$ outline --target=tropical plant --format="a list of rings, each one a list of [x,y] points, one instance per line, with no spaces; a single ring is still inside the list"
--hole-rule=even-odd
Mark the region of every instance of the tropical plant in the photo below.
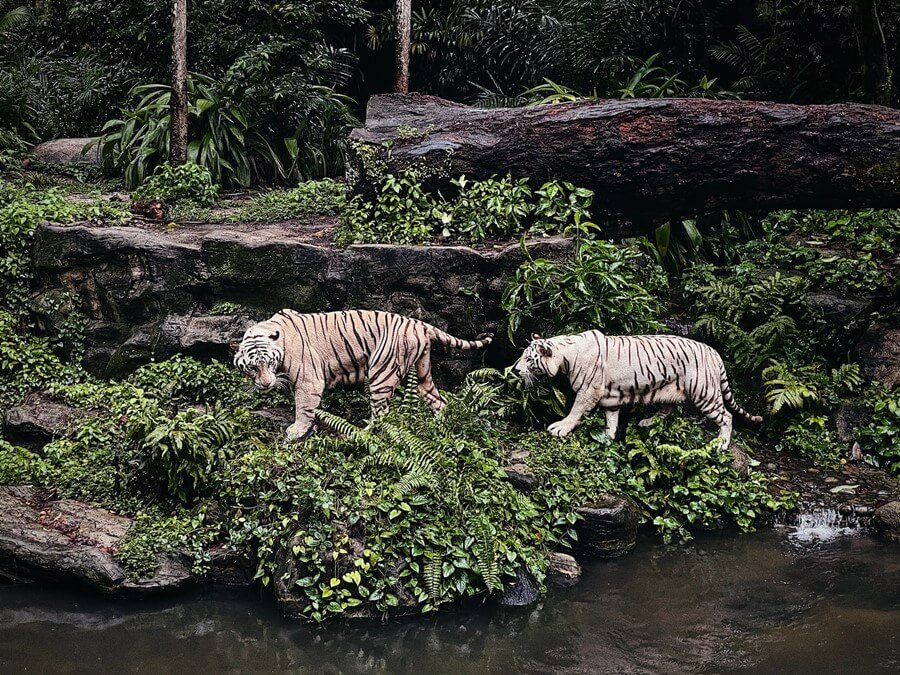
[[[208,169],[215,183],[248,186],[253,177],[284,174],[281,160],[269,141],[260,131],[249,110],[234,101],[221,82],[195,73],[188,78],[189,120],[188,160]],[[170,87],[160,84],[145,84],[132,89],[132,97],[138,99],[133,108],[124,112],[124,118],[106,122],[99,142],[101,154],[108,167],[123,171],[126,184],[131,187],[139,186],[156,166],[162,164],[168,156]]]
[[[657,318],[662,306],[653,292],[665,288],[666,282],[659,269],[634,249],[606,241],[587,238],[587,231],[595,225],[588,223],[578,223],[581,233],[576,239],[574,255],[570,261],[560,263],[532,256],[523,244],[522,251],[526,258],[503,292],[502,306],[509,316],[508,325],[510,339],[526,321],[533,326],[542,325],[554,334],[579,332],[590,329],[599,329],[611,334],[629,334],[653,332],[664,327]]]
[[[862,400],[870,412],[869,420],[858,432],[858,439],[868,459],[895,475],[900,475],[900,389],[895,387],[893,391],[882,384],[875,382],[862,394]]]
[[[527,179],[514,179],[510,176],[500,179],[494,177],[479,181],[467,180],[464,175],[450,182],[459,189],[449,211],[449,218],[444,225],[446,235],[456,234],[477,241],[490,237],[505,237],[523,231],[525,219],[529,216],[531,208],[529,202],[532,196]]]
[[[128,438],[137,444],[137,456],[141,458],[146,475],[158,478],[163,484],[162,493],[175,496],[185,503],[192,501],[209,489],[208,484],[219,476],[228,457],[228,444],[237,434],[243,421],[239,416],[218,407],[203,411],[188,407],[170,416],[155,400],[136,396],[125,409],[125,432]]]

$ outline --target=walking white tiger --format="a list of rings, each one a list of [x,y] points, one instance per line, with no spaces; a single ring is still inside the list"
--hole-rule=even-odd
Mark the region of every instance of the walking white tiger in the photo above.
[[[431,377],[431,343],[436,342],[461,350],[480,349],[491,343],[493,337],[485,333],[472,341],[461,340],[422,321],[387,312],[358,310],[304,314],[285,309],[246,330],[233,362],[261,391],[281,384],[293,386],[295,401],[295,421],[287,430],[288,438],[303,438],[311,432],[315,411],[325,390],[340,386],[369,382],[374,416],[388,411],[389,401],[400,382],[415,364],[420,396],[437,412],[446,402]]]
[[[548,431],[555,436],[567,436],[596,405],[605,409],[608,435],[615,439],[620,406],[631,404],[678,403],[690,399],[706,417],[718,424],[723,449],[729,447],[732,430],[732,411],[753,422],[762,422],[762,417],[750,414],[737,404],[730,388],[722,358],[711,346],[689,339],[670,335],[607,336],[596,329],[574,335],[565,335],[544,339],[536,334],[514,366],[514,372],[530,385],[539,377],[552,377],[559,373],[566,375],[576,395],[572,409],[564,419],[549,425]]]

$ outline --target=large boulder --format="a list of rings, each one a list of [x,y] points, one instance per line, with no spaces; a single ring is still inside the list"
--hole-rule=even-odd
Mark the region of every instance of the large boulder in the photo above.
[[[41,490],[26,486],[0,486],[0,570],[11,576],[79,586],[115,595],[143,595],[178,588],[194,581],[190,569],[180,561],[168,556],[160,556],[158,568],[151,576],[134,580],[113,557],[117,547],[132,525],[132,520],[96,506],[73,500],[50,500]]]
[[[873,528],[883,536],[888,539],[895,542],[900,542],[900,501],[894,501],[883,505],[874,511],[871,522]]]
[[[63,138],[40,143],[32,148],[31,153],[39,160],[48,164],[86,164],[94,166],[99,166],[103,163],[99,153],[99,143],[86,150],[87,145],[97,139],[89,138]]]
[[[486,352],[445,352],[433,360],[439,384],[453,383],[481,362],[505,366],[514,355],[510,345],[502,339],[500,302],[505,283],[525,257],[518,243],[501,249],[478,250],[463,246],[417,246],[357,245],[340,249],[309,243],[309,223],[292,223],[194,225],[170,229],[160,226],[40,225],[33,248],[35,310],[40,319],[44,298],[57,297],[63,291],[74,291],[87,318],[85,364],[94,373],[117,377],[154,358],[163,358],[175,352],[188,352],[200,357],[227,358],[227,343],[239,337],[247,321],[262,319],[285,307],[308,313],[350,308],[387,310],[425,320],[459,337],[470,338],[484,331],[498,332],[498,338]],[[559,259],[571,254],[572,242],[564,238],[541,238],[528,244],[531,255]],[[224,301],[243,308],[237,316],[212,315],[210,309]]]
[[[32,393],[19,405],[9,409],[3,421],[3,436],[8,442],[34,450],[38,450],[57,437],[65,435],[75,421],[84,416],[90,414],[88,411],[56,401],[42,393]]]

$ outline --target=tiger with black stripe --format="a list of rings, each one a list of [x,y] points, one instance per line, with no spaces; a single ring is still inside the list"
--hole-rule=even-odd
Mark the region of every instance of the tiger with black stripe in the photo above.
[[[552,377],[560,373],[567,376],[576,396],[571,410],[565,418],[550,425],[547,431],[556,436],[566,436],[598,405],[605,410],[608,436],[616,438],[620,407],[633,404],[676,404],[690,399],[707,418],[717,423],[723,449],[729,447],[732,431],[732,412],[754,422],[762,422],[762,417],[748,413],[734,399],[721,356],[710,346],[691,339],[668,335],[608,336],[597,330],[589,330],[576,335],[565,335],[544,339],[535,334],[512,370],[529,385],[543,377]]]
[[[234,364],[262,391],[282,384],[293,387],[295,402],[295,422],[286,430],[290,439],[304,438],[311,433],[314,415],[326,390],[345,385],[369,383],[373,416],[384,414],[397,387],[414,365],[416,370],[418,393],[436,413],[447,403],[431,378],[431,345],[435,342],[460,350],[480,349],[491,343],[492,335],[480,335],[473,341],[461,340],[425,322],[388,312],[359,310],[304,314],[286,309],[247,329],[234,357]]]

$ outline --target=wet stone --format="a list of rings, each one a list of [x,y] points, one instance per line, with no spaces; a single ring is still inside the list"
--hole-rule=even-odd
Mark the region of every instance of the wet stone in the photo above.
[[[871,522],[873,529],[884,537],[892,541],[900,542],[900,501],[893,501],[882,506],[875,510]]]
[[[503,593],[498,599],[499,604],[509,607],[524,606],[531,604],[538,600],[540,596],[540,587],[532,574],[523,568],[519,568],[517,571],[516,579],[505,583]]]
[[[559,552],[552,552],[549,557],[549,567],[547,575],[548,582],[556,586],[563,587],[569,587],[575,585],[580,580],[582,572],[581,567],[573,556]]]
[[[144,595],[181,587],[195,580],[190,569],[175,557],[159,556],[159,567],[149,577],[133,580],[114,558],[115,551],[133,523],[131,519],[93,505],[73,500],[55,500],[43,491],[27,486],[1,486],[0,491],[0,570],[10,570],[17,576],[60,584],[80,586],[115,595]]]

